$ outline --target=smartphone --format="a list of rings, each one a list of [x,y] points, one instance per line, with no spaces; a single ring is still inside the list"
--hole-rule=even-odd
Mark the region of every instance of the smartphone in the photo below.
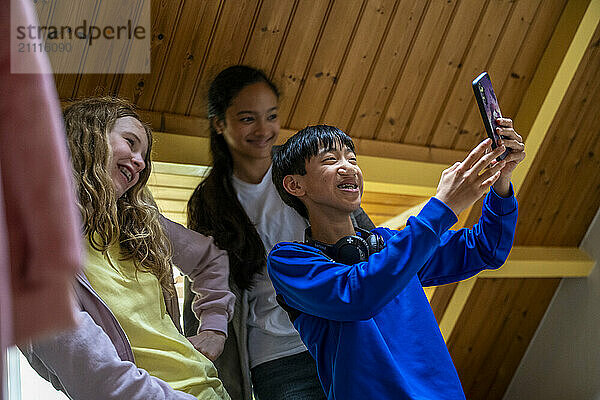
[[[489,74],[487,72],[483,72],[478,77],[473,80],[472,85],[474,93],[478,106],[488,137],[492,139],[492,149],[498,148],[498,140],[502,137],[495,131],[498,126],[496,119],[502,117],[496,96],[494,92]],[[510,149],[507,149],[504,153],[497,158],[498,161],[502,160],[510,153]]]

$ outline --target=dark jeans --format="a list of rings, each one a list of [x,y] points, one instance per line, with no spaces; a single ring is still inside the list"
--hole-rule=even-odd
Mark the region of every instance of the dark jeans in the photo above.
[[[325,400],[326,398],[317,375],[315,362],[307,350],[305,352],[275,360],[263,363],[251,369],[251,373],[255,397],[259,400]]]

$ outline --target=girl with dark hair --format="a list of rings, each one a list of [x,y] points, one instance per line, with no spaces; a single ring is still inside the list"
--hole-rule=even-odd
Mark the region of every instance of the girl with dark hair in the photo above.
[[[251,400],[253,387],[255,396],[260,400],[326,399],[318,379],[315,364],[283,309],[277,303],[273,287],[266,273],[266,254],[278,241],[304,241],[304,232],[308,225],[305,219],[281,200],[272,182],[271,169],[271,151],[279,133],[278,103],[279,95],[277,88],[263,72],[247,66],[232,66],[220,72],[211,83],[208,94],[208,117],[210,121],[210,143],[213,160],[212,169],[204,181],[198,185],[188,203],[188,227],[203,234],[213,236],[217,245],[228,252],[230,260],[231,288],[236,295],[236,307],[223,354],[214,362],[227,389],[233,400]],[[187,337],[196,334],[198,322],[190,311],[191,293],[186,289],[186,303],[184,307],[184,325]],[[363,211],[359,209],[360,226],[371,230],[374,226]]]

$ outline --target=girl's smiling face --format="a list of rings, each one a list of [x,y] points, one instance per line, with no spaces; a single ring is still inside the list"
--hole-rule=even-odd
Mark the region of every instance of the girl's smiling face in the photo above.
[[[122,196],[138,182],[140,174],[146,166],[144,162],[148,148],[148,137],[145,130],[140,121],[133,117],[128,116],[117,119],[109,135],[109,143],[112,155],[109,165],[109,171],[118,199]]]
[[[215,126],[218,133],[223,135],[234,160],[241,158],[262,159],[271,157],[271,149],[279,133],[280,125],[278,117],[278,98],[269,85],[263,82],[259,82],[247,86],[239,92],[225,112],[225,120],[215,120]]]

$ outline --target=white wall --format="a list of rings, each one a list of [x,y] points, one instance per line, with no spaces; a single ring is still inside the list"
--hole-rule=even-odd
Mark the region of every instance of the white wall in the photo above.
[[[503,400],[600,400],[600,213],[599,209],[580,247],[596,260],[596,265],[589,278],[563,279],[505,395]]]

